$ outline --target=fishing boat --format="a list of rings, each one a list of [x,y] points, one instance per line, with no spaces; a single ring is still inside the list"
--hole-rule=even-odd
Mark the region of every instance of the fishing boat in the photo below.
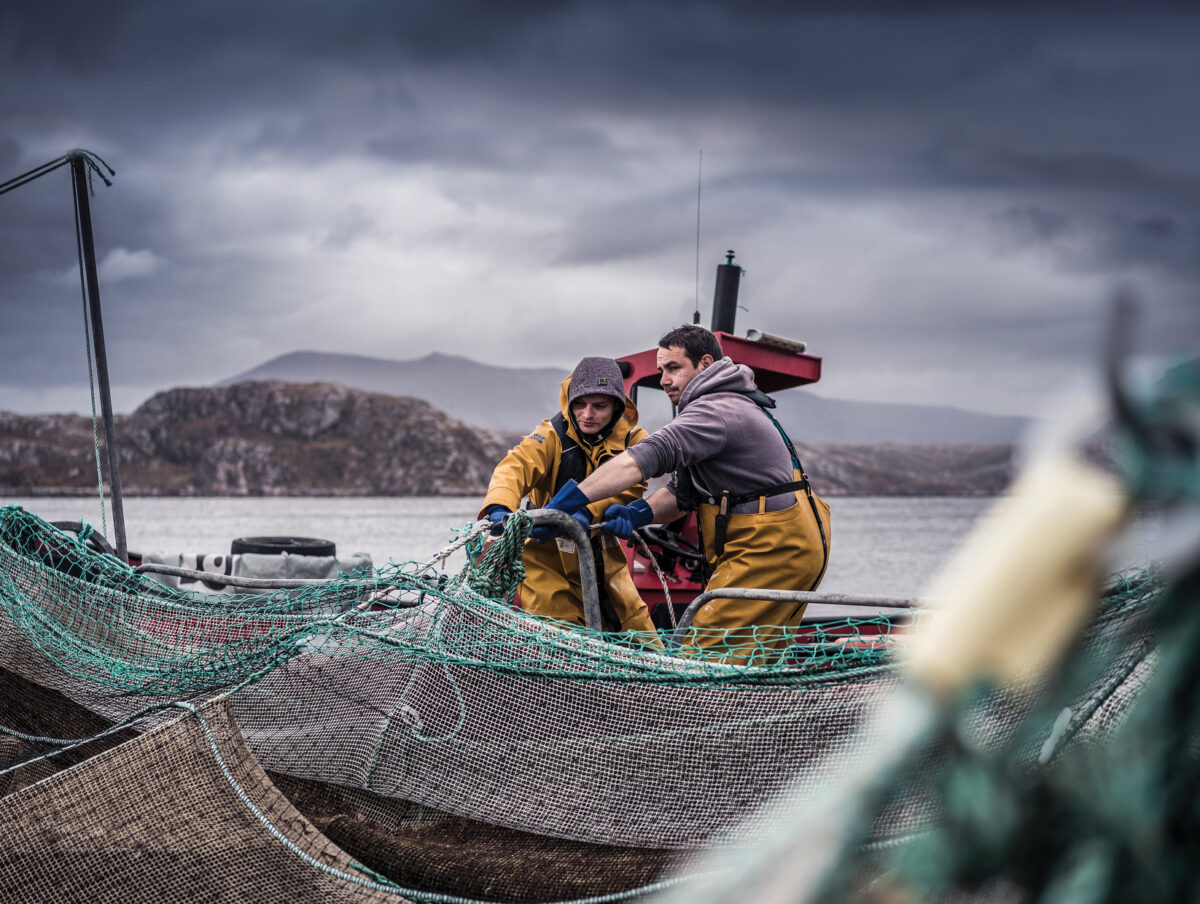
[[[693,512],[670,524],[649,526],[640,530],[637,539],[624,542],[625,555],[638,593],[646,603],[656,626],[662,631],[686,629],[700,607],[716,597],[705,593],[703,556],[701,551],[697,515]],[[726,357],[753,370],[755,385],[768,396],[818,382],[821,376],[822,358],[807,353],[807,344],[750,328],[743,337],[735,333],[741,270],[734,260],[735,252],[730,250],[716,269],[711,327]],[[801,624],[844,635],[871,636],[903,625],[914,602],[909,599],[813,592],[779,594],[780,603],[803,601],[809,604]],[[631,398],[637,404],[639,393],[661,391],[656,356],[656,348],[617,358]],[[811,639],[812,630],[797,631],[798,640]],[[822,537],[828,564],[829,538]]]

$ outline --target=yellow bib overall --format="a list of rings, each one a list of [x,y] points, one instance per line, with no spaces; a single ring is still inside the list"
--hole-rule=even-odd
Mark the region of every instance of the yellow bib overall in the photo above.
[[[828,562],[825,548],[830,542],[830,507],[814,492],[813,496],[820,519],[819,525],[804,489],[795,491],[796,503],[783,510],[765,512],[766,497],[759,497],[759,512],[729,514],[720,555],[716,549],[718,505],[702,501],[698,513],[705,555],[713,571],[705,589],[740,588],[812,591],[818,588]],[[807,604],[735,599],[713,599],[700,610],[692,623],[695,630],[684,649],[702,647],[713,653],[729,652],[731,661],[761,665],[773,658],[773,651],[787,645],[787,627],[798,625]],[[794,475],[798,482],[804,476],[797,470]]]

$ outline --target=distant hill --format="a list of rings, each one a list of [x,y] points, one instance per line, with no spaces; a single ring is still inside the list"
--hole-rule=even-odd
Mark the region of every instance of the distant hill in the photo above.
[[[299,350],[276,358],[217,384],[228,385],[247,380],[271,379],[298,382],[329,382],[367,391],[418,398],[467,423],[490,429],[523,433],[557,409],[558,387],[566,372],[556,368],[511,368],[486,365],[467,358],[434,353],[420,359],[404,361]],[[803,388],[777,394],[777,415],[798,442],[929,444],[1011,444],[1019,441],[1028,425],[1027,419],[989,415],[950,407],[873,403],[825,398]]]
[[[992,496],[1004,492],[1014,477],[1013,447],[1007,445],[953,444],[919,445],[874,444],[870,445],[819,443],[815,444],[797,444],[797,451],[816,490],[823,496],[862,495],[889,496],[918,495],[941,496]]]
[[[511,438],[463,424],[420,400],[359,391],[336,385],[269,381],[241,383],[231,387],[181,388],[156,394],[132,413],[115,417],[123,490],[129,495],[227,496],[298,495],[483,495],[495,464],[509,448]],[[78,415],[18,415],[0,411],[0,495],[66,495],[95,490],[96,474],[90,417]]]
[[[359,391],[333,384],[249,381],[226,387],[182,388],[157,394],[131,414],[116,417],[123,488],[129,496],[483,495],[493,469],[517,437],[468,426],[420,400]],[[1002,491],[1013,476],[1010,445],[919,445],[798,443],[799,453],[819,492],[825,495],[993,495]],[[95,491],[96,475],[91,420],[83,415],[22,415],[0,412],[0,495],[74,495]]]
[[[355,389],[420,399],[462,421],[483,428],[522,433],[558,410],[559,384],[568,372],[557,368],[505,368],[486,365],[467,358],[434,353],[417,360],[404,361],[297,350],[216,384],[223,386],[250,380],[276,380],[335,383]]]
[[[774,412],[788,431],[809,442],[920,444],[957,444],[1010,445],[1021,441],[1031,422],[1025,418],[990,415],[947,406],[933,406],[879,403],[830,399],[801,388],[775,394],[777,408]]]

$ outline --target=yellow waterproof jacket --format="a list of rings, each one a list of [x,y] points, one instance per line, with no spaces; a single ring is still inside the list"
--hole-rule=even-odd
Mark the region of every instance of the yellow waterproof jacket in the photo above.
[[[550,418],[516,445],[495,468],[478,517],[482,518],[487,508],[495,503],[515,512],[526,495],[532,508],[542,508],[552,499],[562,457],[562,444]],[[585,624],[578,561],[574,542],[568,537],[560,537],[545,543],[527,540],[523,558],[527,576],[519,589],[520,604],[527,611],[579,624]],[[622,630],[655,632],[647,608],[635,589],[620,542],[610,534],[598,534],[603,547],[604,583]],[[637,409],[627,397],[624,411],[607,436],[593,444],[586,443],[575,428],[568,409],[569,376],[561,383],[560,408],[566,422],[567,435],[577,443],[586,461],[586,474],[592,473],[601,464],[648,436],[645,430],[637,426]],[[588,508],[594,522],[600,521],[608,505],[625,504],[644,494],[645,483],[636,485],[618,495],[591,503]]]

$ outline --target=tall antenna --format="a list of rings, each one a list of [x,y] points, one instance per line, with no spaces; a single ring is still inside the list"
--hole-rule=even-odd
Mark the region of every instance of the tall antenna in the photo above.
[[[702,148],[698,152],[697,203],[696,239],[695,260],[695,306],[693,318],[693,324],[700,324],[699,292],[700,256],[701,199],[702,169]]]

